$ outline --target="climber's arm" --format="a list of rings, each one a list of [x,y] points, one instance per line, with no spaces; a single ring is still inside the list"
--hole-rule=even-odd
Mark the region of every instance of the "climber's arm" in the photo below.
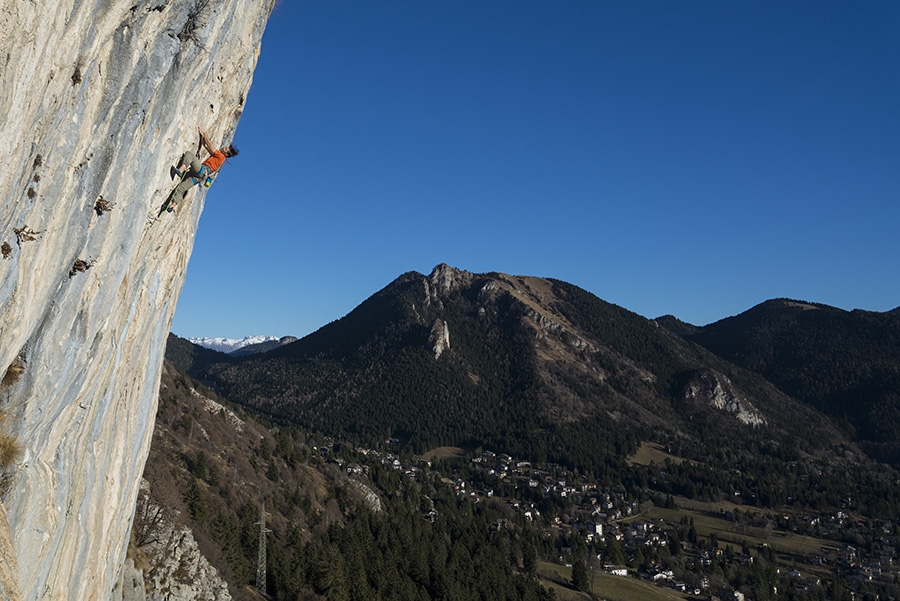
[[[216,150],[211,143],[206,133],[203,129],[198,127],[199,135],[200,133],[201,143],[211,156]]]

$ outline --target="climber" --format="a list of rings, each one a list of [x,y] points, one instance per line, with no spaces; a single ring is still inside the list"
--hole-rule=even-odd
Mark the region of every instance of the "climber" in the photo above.
[[[201,163],[198,157],[200,146],[196,154],[190,151],[185,152],[180,158],[178,166],[170,167],[170,175],[172,179],[181,178],[181,181],[171,195],[171,202],[168,203],[167,210],[171,212],[174,208],[175,203],[182,200],[189,189],[203,181],[205,186],[210,186],[212,181],[212,175],[220,169],[226,159],[238,155],[240,151],[232,145],[227,145],[218,150],[211,144],[205,131],[198,127],[200,138],[200,144],[211,156]]]

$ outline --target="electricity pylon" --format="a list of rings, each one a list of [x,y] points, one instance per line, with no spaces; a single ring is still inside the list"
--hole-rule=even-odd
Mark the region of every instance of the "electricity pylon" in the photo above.
[[[258,560],[256,582],[256,587],[259,592],[266,596],[266,553],[267,541],[266,534],[272,531],[265,527],[266,517],[271,515],[264,510],[264,500],[261,505],[260,521],[255,524],[260,525]]]

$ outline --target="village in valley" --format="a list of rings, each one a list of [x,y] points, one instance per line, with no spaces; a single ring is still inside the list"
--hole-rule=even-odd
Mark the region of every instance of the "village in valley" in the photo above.
[[[866,599],[873,583],[896,586],[900,581],[898,524],[888,521],[867,520],[842,510],[823,514],[799,511],[775,512],[736,503],[703,503],[644,490],[640,499],[619,486],[609,490],[601,482],[589,481],[557,464],[536,464],[486,450],[441,449],[421,457],[404,457],[388,451],[357,449],[351,457],[335,455],[330,445],[316,447],[326,461],[337,463],[352,478],[365,478],[374,463],[393,468],[411,482],[438,481],[452,488],[456,495],[473,503],[493,502],[505,505],[510,518],[497,522],[496,527],[534,528],[554,547],[553,558],[544,557],[536,576],[570,585],[574,558],[581,555],[592,579],[595,573],[634,579],[679,592],[684,598],[741,600],[750,598],[727,583],[758,578],[761,572],[769,572],[774,590],[793,589],[812,598],[833,598],[827,593],[838,585],[854,599]],[[433,508],[423,513],[423,519],[434,521],[438,514]],[[390,440],[387,449],[397,444]]]

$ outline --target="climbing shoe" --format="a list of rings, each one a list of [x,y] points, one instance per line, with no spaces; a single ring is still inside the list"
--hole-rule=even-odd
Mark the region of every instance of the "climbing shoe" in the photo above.
[[[183,177],[183,172],[179,171],[176,167],[172,166],[171,168],[170,166],[170,176],[173,180],[177,178],[180,179]]]

